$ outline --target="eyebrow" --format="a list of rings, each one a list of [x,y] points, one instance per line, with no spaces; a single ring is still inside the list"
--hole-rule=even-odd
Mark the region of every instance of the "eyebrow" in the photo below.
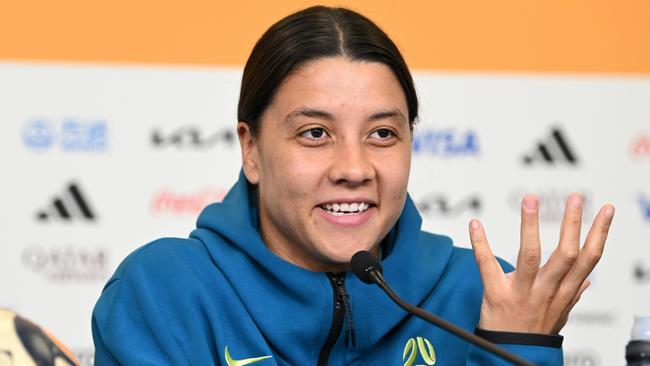
[[[302,116],[302,117],[319,118],[329,120],[331,121],[334,120],[334,116],[330,113],[325,111],[309,108],[303,108],[292,111],[285,118],[285,122],[291,122],[294,118]]]
[[[384,119],[391,118],[403,121],[407,120],[406,119],[403,113],[398,109],[393,109],[391,110],[381,111],[370,116],[369,120],[374,121]]]
[[[319,118],[331,121],[335,119],[331,113],[321,110],[309,108],[302,108],[293,111],[288,114],[285,118],[285,122],[291,122],[294,118],[299,117]],[[383,119],[392,118],[403,121],[407,120],[404,115],[400,110],[396,108],[396,109],[382,111],[372,114],[368,119],[368,121],[375,121]]]

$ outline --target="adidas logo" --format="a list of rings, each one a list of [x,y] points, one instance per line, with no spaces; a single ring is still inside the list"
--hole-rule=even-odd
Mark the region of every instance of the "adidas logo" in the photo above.
[[[637,281],[638,282],[650,282],[650,266],[647,266],[640,263],[637,263],[634,268],[633,271],[634,277]]]
[[[558,128],[553,128],[549,137],[545,140],[538,143],[531,153],[524,156],[522,161],[526,165],[531,165],[537,162],[543,162],[550,165],[564,163],[571,165],[577,165],[579,161],[575,153],[568,143],[564,133]]]
[[[68,222],[72,221],[74,219],[82,219],[86,221],[95,221],[97,218],[95,214],[84,197],[79,187],[76,183],[70,183],[65,191],[59,197],[55,197],[49,205],[44,209],[38,212],[36,217],[39,222],[47,222],[51,220],[60,220]]]

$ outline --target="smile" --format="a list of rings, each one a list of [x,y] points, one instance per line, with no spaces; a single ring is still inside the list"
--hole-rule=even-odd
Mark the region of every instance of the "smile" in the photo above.
[[[353,215],[358,214],[364,212],[368,210],[370,206],[369,204],[364,202],[358,203],[330,203],[324,204],[319,207],[326,211],[330,214],[336,216]]]

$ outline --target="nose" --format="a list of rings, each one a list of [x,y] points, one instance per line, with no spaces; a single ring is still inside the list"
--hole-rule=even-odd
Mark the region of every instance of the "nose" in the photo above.
[[[347,185],[352,187],[362,185],[376,178],[376,170],[370,158],[369,153],[361,141],[349,141],[337,145],[334,159],[331,165],[329,175],[331,180],[336,183]]]

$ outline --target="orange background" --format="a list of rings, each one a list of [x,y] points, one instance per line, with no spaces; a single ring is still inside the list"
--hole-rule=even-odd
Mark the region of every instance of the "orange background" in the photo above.
[[[472,0],[420,1],[359,0],[346,2],[322,1],[317,3],[347,6],[363,13],[383,27],[402,49],[411,67],[423,69],[491,71],[527,71],[650,74],[650,0],[613,1],[559,0],[504,0],[486,1]],[[289,13],[317,2],[311,1],[259,1],[241,0],[224,2],[205,0],[172,1],[168,0],[65,0],[55,1],[21,0],[5,0],[0,7],[0,60],[44,60],[63,61],[213,65],[242,65],[256,40],[268,26]]]

